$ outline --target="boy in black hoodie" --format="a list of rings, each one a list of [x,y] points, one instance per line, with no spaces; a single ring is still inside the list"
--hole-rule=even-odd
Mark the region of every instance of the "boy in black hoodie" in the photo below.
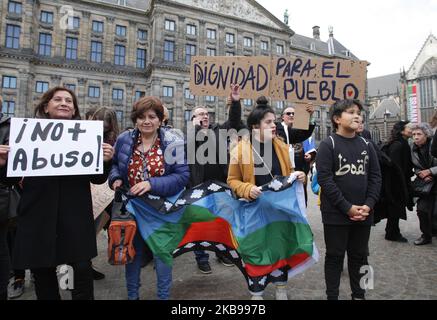
[[[360,283],[360,269],[367,264],[368,244],[373,217],[372,210],[378,199],[381,186],[381,174],[376,152],[371,144],[355,133],[360,123],[360,116],[363,109],[362,104],[357,100],[343,100],[337,102],[331,107],[330,114],[331,121],[335,130],[334,134],[321,142],[316,159],[316,165],[318,173],[318,180],[321,187],[321,205],[322,219],[324,226],[324,236],[326,245],[325,272],[326,291],[328,300],[338,300],[341,273],[345,252],[347,251],[352,299],[365,299],[365,290]]]

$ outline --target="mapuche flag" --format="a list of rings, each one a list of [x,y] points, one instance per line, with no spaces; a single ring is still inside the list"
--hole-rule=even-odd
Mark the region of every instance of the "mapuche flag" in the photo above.
[[[288,177],[276,177],[268,184],[262,187],[263,193],[256,201],[237,200],[227,185],[214,181],[206,182],[194,188],[186,190],[171,198],[161,198],[149,194],[128,200],[127,209],[135,215],[139,232],[154,254],[160,257],[165,263],[172,264],[173,258],[190,251],[199,250],[209,250],[228,258],[238,267],[245,277],[250,291],[254,292],[263,291],[269,282],[285,281],[289,277],[302,272],[318,260],[318,252],[313,239],[313,234],[306,218],[303,185],[292,175]]]

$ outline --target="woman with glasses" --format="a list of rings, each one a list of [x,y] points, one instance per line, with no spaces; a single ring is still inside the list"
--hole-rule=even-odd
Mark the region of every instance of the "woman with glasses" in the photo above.
[[[417,214],[419,219],[420,227],[422,234],[418,239],[414,241],[414,245],[424,245],[432,243],[432,237],[437,235],[437,185],[435,181],[437,178],[437,159],[432,154],[431,149],[432,139],[434,134],[428,122],[412,125],[411,130],[414,143],[411,147],[411,155],[414,172],[416,177],[413,183],[413,191],[418,198],[417,205]],[[424,185],[429,186],[430,190],[426,191]],[[422,188],[414,187],[422,184]]]
[[[14,269],[31,269],[35,279],[35,292],[38,300],[60,300],[58,281],[56,270],[58,265],[69,264],[72,268],[73,274],[69,274],[74,280],[71,295],[73,300],[90,300],[94,299],[91,259],[97,256],[97,248],[93,216],[90,183],[101,184],[105,182],[107,178],[114,149],[109,144],[103,143],[104,175],[52,176],[26,177],[22,181],[23,190],[18,211],[17,231],[13,260]],[[35,117],[43,119],[70,120],[81,120],[76,95],[70,90],[63,87],[55,87],[44,93],[35,110]]]
[[[292,166],[296,171],[302,171],[307,175],[310,170],[310,163],[315,160],[316,149],[306,150],[304,144],[307,145],[312,144],[307,140],[311,138],[315,125],[311,122],[308,130],[294,129],[293,125],[295,118],[295,110],[292,106],[285,109],[282,115],[282,123],[276,123],[277,131],[278,136],[282,138],[289,148],[289,153]],[[314,113],[314,106],[308,105],[306,109],[310,116]],[[307,204],[308,199],[306,182],[304,184],[305,200]]]

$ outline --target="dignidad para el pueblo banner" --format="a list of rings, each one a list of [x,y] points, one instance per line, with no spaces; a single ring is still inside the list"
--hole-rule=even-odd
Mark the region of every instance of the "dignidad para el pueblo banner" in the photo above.
[[[193,95],[225,96],[229,94],[231,84],[236,83],[240,85],[242,98],[255,99],[263,95],[279,101],[289,101],[297,103],[311,103],[321,105],[328,105],[342,99],[357,99],[364,100],[367,74],[367,62],[339,59],[324,59],[308,57],[241,57],[236,56],[224,57],[198,56],[192,58],[190,90]]]

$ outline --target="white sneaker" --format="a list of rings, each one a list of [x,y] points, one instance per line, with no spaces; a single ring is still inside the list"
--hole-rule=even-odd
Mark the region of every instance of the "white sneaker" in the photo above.
[[[251,300],[264,300],[262,295],[252,295]]]
[[[282,285],[278,285],[277,287],[276,285],[276,289],[275,296],[276,300],[288,300],[287,292],[286,287],[287,286]]]

